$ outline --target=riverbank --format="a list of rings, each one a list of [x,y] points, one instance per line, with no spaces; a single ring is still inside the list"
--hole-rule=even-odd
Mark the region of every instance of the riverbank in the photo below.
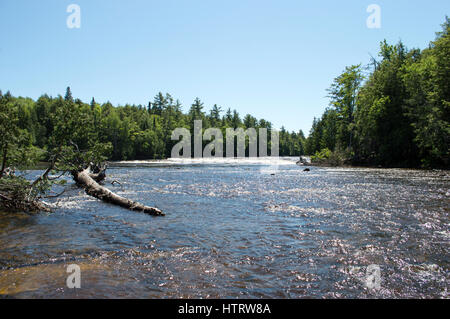
[[[389,166],[373,165],[365,164],[367,165],[361,164],[356,165],[348,164],[334,165],[331,163],[311,163],[303,166],[307,167],[309,166],[313,167],[332,168],[352,168],[359,169],[357,168],[368,169],[383,169],[388,170],[392,169],[405,170],[430,171],[439,172],[444,172],[448,175],[450,175],[450,168],[434,168],[414,167],[402,166],[404,167],[398,166]]]

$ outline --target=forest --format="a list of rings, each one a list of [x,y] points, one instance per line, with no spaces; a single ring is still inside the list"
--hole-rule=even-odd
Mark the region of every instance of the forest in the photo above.
[[[449,21],[447,17],[442,29],[426,49],[407,49],[403,43],[392,45],[383,40],[378,55],[367,66],[357,65],[346,67],[343,73],[334,79],[328,91],[330,103],[320,119],[314,119],[310,133],[307,139],[302,131],[290,132],[281,127],[279,156],[312,155],[313,162],[331,165],[361,165],[393,167],[449,168],[450,124],[450,48]],[[64,96],[52,97],[44,94],[35,101],[31,98],[14,97],[9,91],[3,94],[0,90],[0,131],[1,177],[7,167],[25,168],[38,161],[49,161],[62,141],[67,145],[76,145],[77,150],[97,152],[109,160],[161,159],[170,157],[172,147],[178,142],[171,140],[171,132],[176,128],[188,128],[193,135],[193,120],[202,120],[204,130],[211,127],[221,128],[225,136],[225,128],[267,128],[270,136],[271,122],[247,114],[242,118],[237,111],[214,105],[208,110],[198,97],[192,103],[187,113],[183,113],[180,101],[167,94],[159,93],[146,105],[113,105],[109,102],[98,104],[93,97],[89,104],[73,97],[69,86]]]
[[[114,106],[110,103],[97,104],[94,97],[90,104],[83,103],[80,99],[73,99],[71,89],[67,88],[65,96],[51,97],[43,95],[36,101],[29,98],[14,97],[8,92],[0,97],[0,103],[3,111],[8,110],[7,118],[14,121],[21,136],[20,140],[23,146],[32,147],[35,152],[45,154],[47,150],[55,146],[52,142],[52,137],[58,125],[58,120],[54,115],[59,109],[68,108],[72,118],[77,121],[84,129],[82,135],[74,135],[70,138],[81,149],[88,149],[88,144],[107,143],[111,145],[110,152],[106,154],[109,160],[161,159],[170,157],[172,148],[178,141],[171,141],[171,133],[176,128],[188,128],[193,135],[193,126],[194,120],[202,120],[204,130],[211,127],[221,128],[225,136],[225,128],[267,128],[270,133],[273,124],[263,119],[259,120],[248,114],[242,118],[237,111],[229,109],[224,113],[220,106],[214,105],[207,113],[202,102],[198,97],[193,102],[187,114],[183,113],[181,103],[169,94],[158,93],[153,100],[145,106],[137,105]],[[280,132],[280,155],[287,156],[295,156],[304,154],[305,137],[302,131],[289,133],[283,127]],[[5,150],[5,140],[1,149]]]
[[[436,38],[425,50],[407,49],[402,42],[393,45],[383,41],[377,58],[373,58],[368,66],[355,65],[347,67],[342,74],[335,78],[328,91],[330,100],[330,104],[320,119],[314,119],[311,131],[305,145],[306,154],[314,154],[313,161],[339,165],[343,164],[397,167],[450,168],[450,49],[449,20],[447,16],[442,31],[437,33]]]

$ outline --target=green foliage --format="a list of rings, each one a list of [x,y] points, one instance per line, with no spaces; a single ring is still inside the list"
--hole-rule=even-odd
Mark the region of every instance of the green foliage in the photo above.
[[[109,102],[99,105],[93,97],[89,105],[73,98],[71,90],[67,88],[65,96],[51,97],[43,95],[36,101],[13,97],[8,93],[0,106],[4,108],[0,113],[0,124],[4,123],[0,129],[6,140],[11,140],[13,135],[23,140],[24,148],[16,148],[16,155],[10,154],[8,162],[10,166],[14,157],[14,164],[25,163],[32,166],[32,160],[44,159],[51,162],[53,156],[58,155],[56,166],[61,169],[68,170],[76,169],[81,165],[91,162],[98,163],[105,160],[161,159],[170,157],[172,148],[178,141],[171,141],[171,132],[178,127],[188,128],[193,135],[193,120],[202,120],[204,130],[211,127],[220,128],[225,136],[225,128],[256,128],[267,128],[270,140],[271,123],[263,119],[259,120],[248,114],[242,119],[237,111],[230,109],[222,116],[222,108],[215,104],[207,114],[203,101],[196,97],[187,114],[182,113],[182,104],[169,94],[158,93],[148,106],[134,105],[114,106]],[[303,132],[288,132],[283,129],[280,138],[280,156],[296,156],[305,154],[305,139]],[[20,158],[18,150],[24,156]]]
[[[332,166],[341,166],[345,164],[348,164],[350,159],[352,155],[353,154],[347,151],[338,151],[340,150],[334,151],[334,152],[327,148],[325,148],[320,151],[316,152],[311,158],[312,163],[321,165]]]
[[[442,30],[426,50],[421,51],[417,49],[407,50],[401,42],[396,45],[390,45],[385,41],[381,43],[379,55],[382,61],[372,61],[373,68],[363,84],[360,66],[348,67],[340,76],[335,79],[330,89],[331,109],[327,109],[322,118],[314,120],[310,134],[306,142],[306,153],[315,154],[326,148],[338,154],[344,154],[344,159],[350,156],[352,164],[361,164],[410,167],[450,167],[450,49],[449,19],[447,17]]]
[[[9,210],[39,210],[44,208],[38,201],[42,196],[50,190],[55,181],[48,178],[51,169],[55,168],[60,171],[67,171],[78,170],[84,167],[89,163],[99,163],[105,160],[111,151],[111,143],[99,141],[98,131],[94,123],[96,109],[84,104],[80,100],[73,101],[69,87],[66,93],[66,98],[59,97],[54,99],[44,95],[36,102],[30,99],[15,98],[9,93],[0,96],[0,153],[1,157],[0,182],[0,205]],[[35,166],[41,159],[51,162],[50,168],[39,178],[32,182],[14,173],[21,170]]]
[[[316,152],[312,157],[311,155],[311,160],[314,162],[324,161],[329,159],[331,156],[332,152],[330,149],[326,148],[325,148],[320,151]]]
[[[360,65],[347,67],[343,73],[334,80],[329,90],[330,104],[333,108],[335,110],[333,121],[330,125],[334,125],[336,127],[325,126],[325,128],[331,131],[337,138],[331,142],[342,149],[347,148],[352,149],[352,141],[354,133],[354,119],[357,97],[363,77]],[[334,149],[334,145],[331,145]]]
[[[38,148],[32,145],[34,134],[32,120],[31,121],[32,105],[31,100],[25,100],[21,98],[14,99],[9,92],[0,97],[0,158],[2,170],[8,166],[19,168],[25,168],[35,164],[42,158],[44,152]]]

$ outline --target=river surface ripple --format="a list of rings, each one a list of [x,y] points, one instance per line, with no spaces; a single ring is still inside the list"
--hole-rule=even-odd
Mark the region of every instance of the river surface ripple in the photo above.
[[[153,217],[112,206],[89,197],[69,182],[68,191],[53,203],[59,206],[53,213],[42,213],[37,215],[0,213],[0,296],[23,298],[109,298],[300,298],[304,297],[323,298],[449,298],[450,193],[448,172],[390,169],[330,168],[312,167],[308,173],[292,162],[274,167],[256,163],[235,164],[229,163],[173,165],[165,166],[163,161],[158,167],[116,167],[108,170],[108,187],[119,194],[162,209],[167,215],[163,217]],[[66,285],[66,266],[77,263],[81,268],[81,289],[68,289]],[[375,264],[381,268],[380,289],[369,289],[366,284],[367,266]],[[110,180],[119,180],[121,184],[109,185]]]

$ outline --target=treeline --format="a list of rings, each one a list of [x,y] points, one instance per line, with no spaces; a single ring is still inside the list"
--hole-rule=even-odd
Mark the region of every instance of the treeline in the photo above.
[[[310,135],[306,139],[302,131],[289,132],[282,128],[280,132],[280,156],[312,155],[313,161],[330,164],[379,165],[386,167],[439,167],[448,168],[450,163],[450,23],[447,17],[443,29],[425,50],[407,49],[401,42],[395,45],[382,41],[378,59],[372,58],[371,62],[365,69],[360,65],[348,66],[342,74],[335,78],[329,90],[330,104],[320,119],[314,119]],[[88,104],[74,97],[68,87],[65,96],[51,97],[43,94],[36,102],[29,98],[13,97],[10,92],[3,94],[0,90],[0,159],[3,171],[6,162],[16,165],[32,162],[37,158],[48,160],[49,150],[58,149],[58,135],[70,137],[70,143],[82,150],[92,150],[99,144],[99,153],[104,153],[111,160],[158,159],[170,157],[172,148],[178,141],[171,141],[171,133],[176,128],[188,128],[193,136],[194,120],[202,120],[203,131],[211,127],[220,128],[225,139],[227,128],[256,128],[267,128],[269,140],[272,123],[248,114],[241,118],[238,112],[229,108],[225,111],[215,104],[207,111],[199,98],[195,99],[187,113],[183,113],[181,103],[169,94],[158,93],[153,100],[146,105],[135,105],[113,106],[110,102],[99,104],[94,99]]]
[[[59,123],[55,115],[62,110],[67,110],[67,120],[73,123],[66,123],[72,133],[74,125],[83,129],[70,134],[72,143],[82,150],[88,149],[97,144],[105,145],[110,144],[110,152],[107,157],[111,160],[158,159],[170,157],[172,148],[178,141],[171,141],[171,133],[176,128],[188,128],[193,136],[194,120],[202,120],[204,130],[211,127],[221,128],[224,136],[226,128],[255,128],[258,133],[258,128],[267,128],[269,139],[273,124],[263,119],[259,120],[249,114],[241,118],[237,111],[228,109],[224,112],[222,108],[215,105],[207,112],[200,99],[195,99],[187,114],[183,113],[180,101],[175,99],[169,94],[158,93],[153,100],[146,105],[135,105],[113,106],[110,102],[99,104],[93,98],[90,104],[73,98],[71,90],[67,88],[65,96],[51,97],[47,95],[43,95],[36,101],[29,98],[13,97],[10,92],[0,95],[0,115],[17,124],[24,147],[39,154],[43,154],[43,160],[49,160],[45,156],[47,150],[56,148],[53,136],[60,130],[64,131],[64,123]],[[305,137],[303,132],[287,132],[283,127],[280,132],[280,156],[296,156],[304,154]],[[0,151],[15,143],[7,140],[6,135],[1,137],[0,146]],[[210,142],[204,141],[205,145]]]
[[[313,160],[326,162],[330,161],[336,164],[377,165],[388,167],[396,166],[407,167],[435,167],[448,168],[450,164],[449,152],[450,148],[450,47],[449,21],[447,17],[441,32],[437,33],[436,39],[424,50],[415,49],[409,50],[400,42],[393,46],[384,41],[380,45],[379,60],[374,58],[366,70],[359,65],[347,67],[343,73],[334,80],[329,90],[330,106],[320,119],[314,119],[311,131],[305,145],[307,154],[315,154]]]

